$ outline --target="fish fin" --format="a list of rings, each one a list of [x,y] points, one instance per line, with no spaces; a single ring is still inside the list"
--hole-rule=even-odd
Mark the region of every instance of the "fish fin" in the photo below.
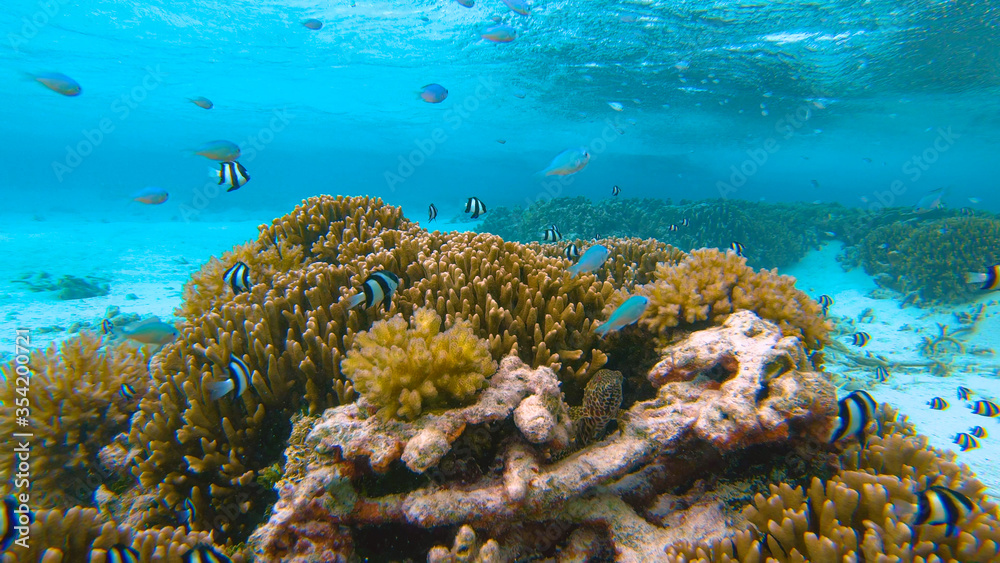
[[[206,387],[209,391],[210,395],[210,399],[214,401],[218,400],[234,389],[234,383],[230,378],[224,381],[214,382],[210,382]]]
[[[965,280],[966,284],[980,283],[984,282],[988,276],[984,273],[968,272],[970,273],[966,273]]]
[[[213,179],[221,177],[220,170],[215,168],[209,168],[208,171],[208,176]],[[220,184],[224,181],[220,178],[219,182]]]
[[[610,322],[606,322],[594,329],[595,333],[602,336],[606,335],[609,331],[611,327]]]
[[[893,507],[893,510],[899,520],[905,523],[912,522],[914,516],[915,516],[917,507],[912,503],[897,498],[892,500],[891,503]]]

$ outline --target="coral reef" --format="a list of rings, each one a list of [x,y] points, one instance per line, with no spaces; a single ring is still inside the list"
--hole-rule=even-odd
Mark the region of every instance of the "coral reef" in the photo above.
[[[858,244],[862,264],[865,270],[879,285],[906,294],[917,293],[919,305],[938,302],[955,303],[967,301],[981,295],[978,284],[966,284],[965,277],[967,273],[983,272],[995,262],[1000,249],[1000,221],[990,217],[972,217],[961,216],[921,222],[898,222],[881,226],[871,231]]]
[[[488,342],[474,335],[469,321],[459,320],[445,332],[441,332],[441,318],[434,310],[420,309],[410,318],[410,330],[401,316],[374,323],[370,331],[359,333],[340,367],[361,396],[360,408],[378,409],[376,414],[385,418],[398,417],[413,420],[424,411],[467,403],[485,385],[486,379],[496,371],[496,364],[489,353]]]
[[[477,539],[475,532],[471,527],[466,525],[461,527],[456,535],[453,545],[450,549],[442,546],[436,546],[428,554],[427,563],[501,563],[503,560],[498,543],[494,540],[490,539],[480,545]]]
[[[164,527],[156,530],[136,531],[108,520],[92,508],[74,507],[67,510],[47,509],[36,512],[34,521],[30,526],[28,547],[15,544],[0,556],[0,563],[71,563],[87,561],[95,563],[105,563],[108,548],[116,544],[123,544],[137,550],[142,563],[157,561],[180,561],[183,554],[198,543],[212,544],[211,537],[205,532],[189,532],[181,528]],[[235,563],[243,563],[243,558],[237,554],[233,559]]]
[[[680,455],[696,474],[700,463],[715,463],[718,457],[756,445],[817,442],[829,435],[836,406],[834,390],[823,375],[812,371],[800,341],[746,310],[730,315],[723,326],[698,332],[663,352],[664,366],[649,375],[658,388],[654,399],[634,403],[623,414],[618,432],[549,463],[544,450],[523,438],[520,432],[500,429],[492,441],[501,445],[495,467],[487,467],[482,478],[461,487],[435,480],[379,494],[358,487],[366,471],[364,460],[377,472],[391,472],[395,457],[401,457],[411,469],[429,472],[463,422],[473,421],[465,413],[457,422],[454,414],[480,410],[489,404],[492,420],[500,420],[529,398],[529,381],[553,394],[554,375],[547,368],[530,369],[515,357],[506,358],[475,406],[420,417],[414,423],[360,418],[356,403],[327,410],[305,441],[315,446],[304,471],[279,483],[279,498],[270,521],[257,530],[251,542],[256,553],[275,559],[286,556],[291,534],[316,522],[353,527],[382,526],[401,523],[422,528],[467,525],[486,531],[507,549],[516,551],[526,546],[510,533],[513,525],[534,521],[561,524],[564,538],[582,525],[600,529],[623,560],[648,558],[683,537],[683,530],[667,531],[645,522],[619,494],[587,495],[631,473],[638,475]],[[613,410],[614,388],[620,376],[609,371],[598,378],[592,395],[608,401],[599,412],[606,418]],[[619,489],[648,488],[648,479],[637,478]],[[668,363],[678,357],[689,358],[677,366]],[[421,454],[408,457],[406,451],[416,448]]]
[[[101,484],[119,478],[99,463],[99,451],[119,434],[128,430],[129,418],[139,399],[148,390],[147,354],[127,343],[104,347],[101,338],[93,333],[84,332],[79,335],[43,350],[32,350],[27,363],[31,373],[30,382],[31,427],[27,428],[33,435],[33,441],[41,446],[32,452],[33,507],[66,509],[77,505],[94,506],[93,493]],[[0,368],[9,384],[0,387],[0,419],[7,428],[14,428],[18,409],[15,364],[9,363]],[[16,456],[1,456],[0,473],[12,480],[15,473]],[[131,385],[137,396],[128,401],[120,392],[123,384]]]
[[[791,265],[823,241],[835,238],[850,240],[855,232],[863,227],[863,213],[858,209],[844,207],[838,204],[776,204],[742,201],[712,200],[674,205],[659,199],[615,199],[593,202],[583,197],[551,199],[534,203],[526,209],[497,208],[492,210],[480,227],[480,231],[498,234],[505,239],[525,242],[540,240],[544,227],[556,223],[569,239],[585,239],[612,237],[656,238],[683,249],[710,247],[725,249],[735,240],[745,245],[750,262],[759,267],[771,268]]]
[[[680,325],[696,327],[709,321],[717,323],[736,310],[751,310],[764,319],[777,323],[785,334],[801,337],[808,348],[821,348],[826,341],[828,329],[821,306],[795,287],[795,278],[778,275],[776,271],[755,271],[746,265],[746,260],[732,252],[725,253],[712,249],[694,250],[677,264],[664,263],[657,266],[655,281],[634,289],[633,293],[650,298],[650,305],[640,323],[656,334],[663,334]],[[606,306],[605,312],[608,316],[626,296],[624,290]]]

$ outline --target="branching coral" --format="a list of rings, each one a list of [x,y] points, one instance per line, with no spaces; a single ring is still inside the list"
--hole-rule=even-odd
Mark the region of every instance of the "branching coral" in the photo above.
[[[494,373],[497,367],[490,355],[487,342],[474,334],[468,321],[459,320],[445,332],[440,332],[441,318],[435,311],[420,309],[410,318],[410,330],[401,316],[374,323],[370,331],[357,334],[353,348],[342,362],[342,370],[353,383],[365,404],[378,409],[377,414],[385,418],[400,417],[412,420],[428,409],[465,404],[486,384],[486,378]]]
[[[824,344],[829,330],[820,305],[794,287],[795,279],[764,270],[757,272],[747,266],[745,259],[733,253],[725,253],[712,249],[700,249],[693,252],[675,265],[661,264],[657,268],[655,281],[635,289],[634,293],[645,295],[650,299],[650,305],[640,323],[657,334],[663,334],[673,327],[695,325],[709,321],[717,323],[736,310],[749,310],[779,325],[786,335],[800,336],[808,348],[819,348]],[[608,315],[620,301],[612,300],[604,312]]]
[[[966,284],[965,277],[968,272],[982,272],[995,262],[1000,249],[1000,220],[984,217],[952,217],[918,224],[896,223],[880,227],[870,232],[859,244],[864,270],[874,277],[877,283],[903,293],[918,291],[923,302],[943,301],[953,303],[966,301],[980,294],[978,284]]]
[[[33,485],[37,493],[32,498],[36,507],[68,508],[78,504],[93,505],[92,494],[107,477],[107,471],[99,466],[98,452],[118,434],[127,431],[129,417],[139,399],[128,400],[121,394],[122,384],[129,384],[140,397],[148,390],[147,353],[129,344],[104,347],[100,336],[86,332],[43,351],[33,351],[27,364],[32,375],[26,385],[18,385],[13,362],[2,367],[6,384],[0,387],[0,419],[9,428],[17,428],[15,421],[19,408],[17,388],[28,388],[31,427],[24,430],[31,432],[36,447],[31,456]],[[16,472],[16,456],[0,456],[0,473],[10,480]]]
[[[65,511],[53,509],[40,510],[35,515],[35,521],[30,525],[28,547],[15,544],[0,556],[1,563],[71,563],[87,561],[102,563],[106,561],[107,550],[116,544],[123,544],[137,550],[141,563],[156,561],[180,561],[183,554],[199,543],[212,544],[209,534],[202,532],[188,532],[182,528],[163,528],[136,532],[128,527],[108,520],[92,508],[74,507]],[[236,555],[233,559],[235,563],[242,563],[242,556]]]

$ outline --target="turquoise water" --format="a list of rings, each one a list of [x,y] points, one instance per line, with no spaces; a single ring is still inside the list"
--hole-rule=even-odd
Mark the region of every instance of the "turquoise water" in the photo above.
[[[433,227],[471,229],[465,201],[478,196],[492,211],[582,195],[600,205],[620,186],[621,197],[709,203],[664,210],[660,216],[694,221],[698,241],[734,238],[708,231],[718,199],[771,203],[804,202],[841,214],[836,204],[877,212],[898,206],[904,228],[968,214],[994,219],[1000,203],[995,187],[1000,76],[1000,11],[992,2],[868,2],[538,1],[522,16],[498,0],[478,0],[470,9],[454,1],[237,1],[233,2],[6,0],[0,14],[0,122],[7,137],[0,147],[1,247],[8,253],[8,279],[0,281],[0,358],[11,359],[15,328],[30,327],[38,348],[99,326],[111,306],[130,321],[154,314],[173,323],[184,285],[209,257],[257,236],[257,226],[287,213],[304,198],[321,194],[378,196],[423,223],[432,202],[440,215]],[[827,355],[841,397],[860,387],[907,413],[935,447],[952,448],[953,434],[992,421],[971,415],[955,397],[956,385],[971,386],[976,398],[996,398],[1000,322],[990,307],[955,347],[937,355],[921,351],[922,342],[993,296],[968,294],[960,304],[926,301],[912,308],[902,275],[888,281],[860,268],[857,253],[868,233],[845,220],[834,234],[823,224],[809,226],[802,260],[786,269],[810,297],[831,296],[838,343],[863,329],[875,337],[864,351],[841,346]],[[357,526],[354,538],[366,560],[421,559],[433,545],[450,545],[456,529],[414,530]],[[220,164],[194,152],[215,139],[237,143],[250,181],[229,193],[209,176]],[[40,274],[81,276],[110,288],[106,295],[64,301],[24,284],[46,285]],[[999,446],[984,438],[982,447],[961,454],[997,498]],[[585,167],[570,176],[539,175],[563,151],[582,147],[590,157]],[[665,489],[652,492],[642,518],[664,525],[675,501]],[[80,95],[64,96],[35,80],[46,73],[65,73],[82,87]],[[1000,260],[1000,238],[983,238],[975,250],[977,271]],[[924,218],[910,213],[919,200],[940,188],[942,208]],[[516,30],[516,40],[496,44],[481,35],[498,23]],[[870,375],[872,356],[893,366],[892,380],[875,384]],[[135,203],[133,194],[150,187],[169,195],[162,204]],[[432,82],[449,90],[442,103],[428,103],[418,94]],[[538,560],[566,547],[567,531],[542,552],[516,561]],[[216,540],[231,550],[248,538],[250,528]],[[252,514],[261,518],[278,496],[268,488]],[[930,411],[925,402],[940,395],[955,403],[947,412]],[[375,556],[385,533],[394,555]],[[158,525],[179,525],[169,505]],[[946,365],[948,378],[928,371],[934,361]],[[268,451],[254,472],[280,460]],[[614,560],[605,544],[591,561]],[[191,102],[201,96],[215,103],[209,110]],[[324,24],[318,31],[302,24],[311,17]],[[768,263],[750,247],[751,265]],[[629,225],[616,225],[613,234],[634,234]],[[568,235],[583,232],[574,225],[559,224]],[[736,462],[758,463],[751,453]]]
[[[996,149],[993,93],[998,86],[996,12],[989,3],[809,2],[538,2],[527,17],[511,12],[499,1],[480,1],[471,9],[454,2],[71,2],[11,0],[0,15],[0,64],[7,86],[0,95],[0,113],[8,139],[0,154],[7,213],[61,211],[113,218],[139,213],[150,220],[229,218],[247,210],[262,218],[273,217],[304,197],[323,192],[379,195],[421,213],[432,198],[447,218],[469,196],[478,195],[494,206],[521,204],[557,190],[532,177],[564,149],[586,145],[594,156],[586,170],[557,191],[563,195],[604,196],[615,183],[628,195],[696,199],[718,197],[721,183],[740,184],[734,168],[752,172],[741,187],[721,193],[739,199],[838,201],[851,206],[875,201],[898,179],[906,185],[893,203],[912,206],[927,190],[949,185],[954,208],[976,196],[987,209],[997,206],[987,162]],[[207,160],[183,152],[215,139],[228,139],[257,154],[242,158],[253,180],[238,192],[201,200]],[[62,72],[81,83],[83,95],[68,99],[23,77],[23,73]],[[150,184],[169,190],[171,199],[153,212],[125,207],[129,195]],[[493,17],[517,29],[519,38],[497,45],[479,37]],[[417,98],[420,87],[436,81],[450,90],[445,102],[431,105]],[[216,106],[207,112],[186,100],[201,95]],[[315,32],[300,25],[305,18],[319,18],[325,27]],[[906,163],[923,154],[932,163],[916,168]]]

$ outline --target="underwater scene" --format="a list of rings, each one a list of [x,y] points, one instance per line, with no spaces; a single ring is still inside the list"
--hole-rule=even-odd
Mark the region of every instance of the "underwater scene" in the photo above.
[[[0,563],[426,562],[430,563],[601,562],[1000,562],[1000,204],[994,163],[1000,147],[1000,5],[983,1],[613,0],[5,0],[0,15],[0,118],[7,138],[0,148],[0,243],[5,261],[0,294]]]

